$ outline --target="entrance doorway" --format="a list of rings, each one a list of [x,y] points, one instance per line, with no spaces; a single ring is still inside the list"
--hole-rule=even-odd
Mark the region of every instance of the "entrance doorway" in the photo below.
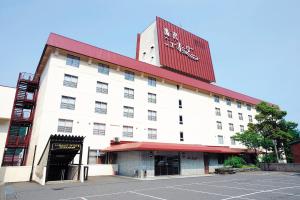
[[[178,155],[156,155],[155,158],[155,176],[168,175],[179,175],[180,173],[180,156]]]
[[[51,135],[46,146],[42,155],[38,163],[38,166],[46,166],[46,174],[45,181],[80,180],[80,173],[82,162],[82,157],[83,141],[84,137],[79,136]]]

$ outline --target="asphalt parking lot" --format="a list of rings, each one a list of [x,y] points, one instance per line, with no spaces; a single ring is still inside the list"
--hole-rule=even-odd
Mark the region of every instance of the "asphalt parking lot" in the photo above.
[[[5,185],[15,193],[8,196],[7,200],[13,199],[24,200],[117,200],[186,200],[228,200],[232,199],[237,200],[277,200],[300,200],[300,174],[295,173],[269,172],[250,172],[248,173],[242,173],[231,175],[219,175],[195,177],[179,178],[152,180],[139,180],[121,177],[95,177],[84,183],[74,183],[54,184],[43,186],[33,183],[18,183]]]

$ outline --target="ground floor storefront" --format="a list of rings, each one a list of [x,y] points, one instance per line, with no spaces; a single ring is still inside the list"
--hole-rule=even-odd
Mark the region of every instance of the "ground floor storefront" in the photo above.
[[[220,154],[209,154],[201,152],[177,152],[155,151],[131,151],[129,152],[118,152],[116,162],[119,168],[119,175],[130,176],[143,177],[147,177],[169,175],[184,175],[184,176],[205,174],[211,172],[213,172],[215,168],[223,166],[224,157],[228,155]]]
[[[217,146],[208,146],[184,144],[157,143],[145,142],[130,142],[126,143],[112,144],[112,146],[103,150],[109,155],[113,155],[115,162],[118,166],[118,171],[119,175],[134,177],[147,177],[171,175],[183,175],[183,176],[207,174],[211,172],[214,172],[215,168],[222,167],[225,159],[230,156],[235,155],[240,155],[244,153],[242,149],[235,149],[227,147]]]

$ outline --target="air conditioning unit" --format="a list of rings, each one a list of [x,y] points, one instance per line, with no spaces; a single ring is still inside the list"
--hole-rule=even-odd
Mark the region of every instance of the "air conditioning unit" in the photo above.
[[[115,143],[119,143],[120,142],[120,138],[119,137],[115,137],[114,140]]]

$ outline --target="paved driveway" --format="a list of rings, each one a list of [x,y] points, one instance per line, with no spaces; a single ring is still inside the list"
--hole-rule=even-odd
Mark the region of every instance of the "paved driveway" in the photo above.
[[[150,180],[138,180],[129,178],[117,177],[102,177],[90,178],[90,180],[84,183],[54,184],[43,186],[33,183],[18,183],[5,185],[17,193],[11,196],[7,199],[30,200],[156,200],[154,199],[163,200],[228,200],[232,199],[237,200],[277,200],[300,200],[300,174],[292,173],[264,172],[250,172],[248,173],[241,173],[233,175],[220,175],[197,177]]]

